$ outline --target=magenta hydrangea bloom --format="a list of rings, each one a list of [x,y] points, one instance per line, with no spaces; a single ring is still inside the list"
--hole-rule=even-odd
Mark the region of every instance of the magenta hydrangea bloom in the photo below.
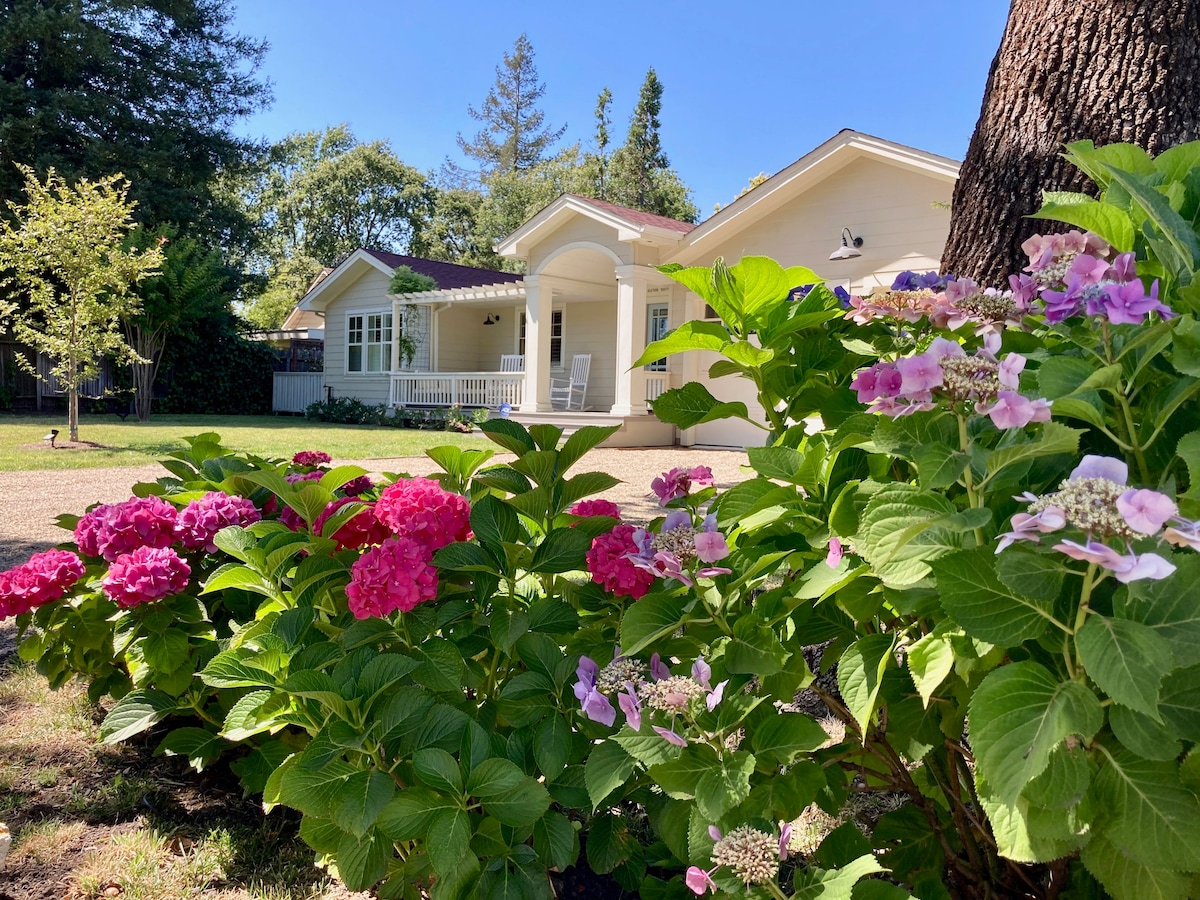
[[[431,554],[429,548],[409,537],[400,536],[391,538],[365,552],[351,567],[351,579],[346,589],[349,608],[356,618],[382,617],[397,611],[409,612],[419,604],[434,599],[438,588],[438,573],[430,563]]]
[[[594,582],[600,584],[611,593],[629,596],[638,600],[647,593],[656,576],[633,562],[629,557],[638,553],[639,547],[633,536],[638,529],[626,523],[613,528],[610,532],[596,537],[586,555],[588,569]]]
[[[469,503],[462,496],[445,490],[435,481],[423,478],[401,479],[385,488],[375,506],[375,516],[395,534],[411,538],[432,551],[454,542],[466,540],[471,535]]]
[[[187,588],[191,572],[190,565],[171,548],[161,547],[141,546],[113,561],[102,581],[102,586],[106,594],[122,608],[129,608],[180,593]]]
[[[35,608],[62,598],[84,573],[84,564],[76,554],[69,551],[53,549],[35,554],[25,563],[0,573],[0,620],[26,613]]]
[[[707,466],[676,467],[654,479],[651,484],[651,489],[658,498],[661,506],[666,506],[671,500],[687,496],[693,486],[701,487],[714,485],[714,478],[711,468]]]
[[[375,517],[374,504],[368,504],[342,526],[332,535],[324,535],[324,526],[328,519],[341,508],[351,503],[364,504],[352,497],[338,499],[327,505],[314,523],[314,533],[330,537],[336,542],[338,550],[381,544],[391,536],[390,529]]]
[[[305,450],[297,452],[292,459],[293,464],[300,466],[317,466],[330,463],[333,459],[329,454],[322,451]]]
[[[608,517],[620,519],[621,515],[619,507],[614,503],[605,499],[593,499],[576,502],[570,509],[569,514],[581,517]]]
[[[98,506],[79,520],[74,531],[76,544],[85,555],[93,557],[101,556],[110,562],[140,547],[166,548],[175,542],[177,514],[175,507],[154,495],[143,498],[135,497],[121,503]]]
[[[341,489],[345,496],[350,497],[357,497],[371,490],[374,486],[372,480],[366,475],[362,475],[350,480],[343,485]]]
[[[216,553],[215,535],[223,528],[234,525],[245,527],[261,519],[260,512],[249,499],[230,495],[217,491],[212,491],[191,502],[178,513],[176,521],[176,532],[185,548],[192,550],[202,549],[209,553]]]

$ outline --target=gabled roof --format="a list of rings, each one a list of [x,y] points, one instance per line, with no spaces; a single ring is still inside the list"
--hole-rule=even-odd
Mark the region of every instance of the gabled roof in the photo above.
[[[562,194],[497,244],[496,249],[501,256],[516,257],[527,256],[528,247],[556,229],[563,221],[575,215],[581,215],[616,229],[618,240],[630,242],[642,241],[663,245],[673,245],[694,228],[692,224],[603,201],[574,194]]]
[[[921,173],[951,184],[957,179],[960,163],[952,159],[849,129],[844,129],[710,217],[688,233],[685,239],[666,253],[662,261],[675,261],[701,255],[706,246],[759,220],[856,159],[869,158]]]
[[[371,268],[390,277],[396,268],[403,265],[434,280],[437,285],[435,290],[406,296],[413,298],[445,298],[466,288],[500,287],[514,289],[521,285],[523,276],[519,274],[479,268],[361,248],[352,253],[328,274],[313,285],[297,305],[298,310],[323,310],[344,288]],[[479,291],[471,291],[473,297]]]

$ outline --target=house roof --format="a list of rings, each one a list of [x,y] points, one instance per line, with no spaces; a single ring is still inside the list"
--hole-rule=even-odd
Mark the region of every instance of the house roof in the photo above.
[[[689,223],[574,194],[564,193],[530,218],[496,245],[497,252],[506,257],[527,257],[529,248],[553,232],[564,222],[579,214],[614,229],[619,241],[674,245],[696,226]]]
[[[575,194],[566,194],[569,196],[624,219],[631,224],[652,226],[670,231],[674,231],[685,234],[694,229],[696,225],[667,217],[619,205],[603,200]]]
[[[524,276],[520,274],[466,266],[452,263],[396,254],[382,251],[368,249],[363,251],[393,269],[402,266],[407,266],[415,272],[431,278],[435,281],[438,290],[444,290],[488,284],[511,283],[521,281]]]
[[[960,165],[958,161],[850,129],[844,129],[746,193],[688,232],[684,239],[667,253],[663,261],[680,261],[702,256],[712,242],[756,222],[858,158],[870,158],[950,183],[957,179]]]

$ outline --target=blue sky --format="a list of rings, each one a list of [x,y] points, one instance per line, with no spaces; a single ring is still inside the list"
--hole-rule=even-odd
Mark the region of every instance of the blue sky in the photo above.
[[[234,28],[271,43],[262,73],[273,82],[274,104],[239,127],[248,135],[273,139],[346,121],[360,140],[387,139],[402,160],[425,171],[438,168],[446,157],[462,162],[455,134],[473,135],[479,125],[467,115],[467,105],[479,106],[495,79],[495,67],[520,33],[528,33],[546,92],[543,102],[549,124],[569,126],[564,141],[590,144],[597,93],[607,85],[614,93],[612,139],[621,144],[645,71],[653,65],[665,88],[662,117],[663,146],[705,217],[716,203],[728,203],[755,174],[776,172],[843,128],[852,128],[961,160],[977,117],[990,62],[1000,41],[1008,8],[1006,0],[858,0],[733,3],[706,0],[590,3],[519,0],[509,4],[471,0],[342,0],[238,0]]]

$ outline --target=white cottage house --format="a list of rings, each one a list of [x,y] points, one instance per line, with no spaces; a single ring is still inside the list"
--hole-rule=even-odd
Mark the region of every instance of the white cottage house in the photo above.
[[[698,379],[720,399],[754,401],[751,386],[736,378],[708,379],[712,354],[696,352],[633,369],[648,341],[686,320],[706,316],[705,303],[654,268],[662,264],[709,265],[719,256],[731,265],[745,255],[766,255],[788,265],[807,265],[833,284],[857,293],[888,285],[900,271],[936,269],[948,233],[950,200],[959,167],[957,161],[845,129],[697,226],[569,193],[558,198],[497,245],[500,255],[524,262],[527,275],[477,269],[367,250],[356,251],[305,296],[298,309],[325,317],[325,385],[336,396],[354,396],[371,403],[511,407],[511,417],[525,422],[550,421],[568,428],[587,422],[621,426],[610,446],[688,445],[734,447],[761,441],[763,432],[742,422],[718,421],[681,432],[658,421],[646,405],[664,390]],[[393,298],[386,293],[391,272],[401,264],[434,278],[437,290]],[[552,401],[568,396],[551,390],[568,382],[576,359],[587,359],[586,392],[570,394],[572,410]],[[417,349],[410,362],[400,358],[395,328],[406,328]],[[829,258],[844,242],[857,251]]]

